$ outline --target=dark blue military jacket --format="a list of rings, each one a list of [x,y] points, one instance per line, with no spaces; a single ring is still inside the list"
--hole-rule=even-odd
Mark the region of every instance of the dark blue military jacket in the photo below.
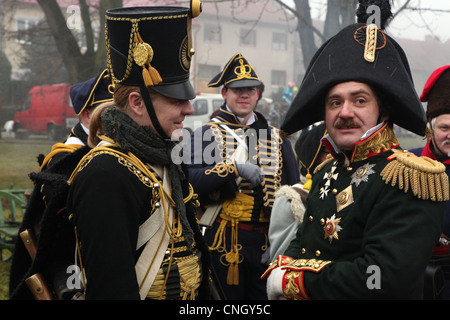
[[[286,138],[281,137],[278,129],[269,125],[264,117],[255,111],[256,121],[250,126],[242,125],[235,115],[222,107],[216,118],[219,122],[211,121],[193,133],[191,141],[191,162],[188,166],[190,177],[190,182],[199,196],[201,204],[233,199],[238,191],[254,197],[254,206],[251,222],[259,223],[263,220],[267,222],[274,200],[274,192],[285,184],[291,185],[299,182],[299,170],[290,141]],[[232,171],[232,165],[228,166],[235,151],[239,144],[238,140],[225,126],[232,130],[235,134],[247,144],[249,155],[249,162],[257,164],[264,170],[264,180],[261,186],[253,189],[249,188],[250,183],[244,179],[238,187],[235,181],[237,177],[236,171]],[[265,212],[261,216],[261,210]]]

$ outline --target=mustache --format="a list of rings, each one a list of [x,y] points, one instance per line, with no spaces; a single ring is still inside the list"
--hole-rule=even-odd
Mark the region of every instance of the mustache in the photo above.
[[[348,128],[358,128],[361,126],[352,119],[345,119],[339,118],[335,124],[335,127],[339,129]],[[450,140],[449,141],[450,143]]]
[[[450,139],[445,139],[445,140],[441,142],[440,146],[442,147],[448,144],[450,144]]]

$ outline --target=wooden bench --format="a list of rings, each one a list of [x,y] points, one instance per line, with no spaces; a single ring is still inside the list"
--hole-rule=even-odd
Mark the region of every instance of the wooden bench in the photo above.
[[[28,199],[31,192],[31,190],[16,190],[12,189],[0,190],[0,261],[8,261],[12,256],[21,221],[18,221],[18,217],[23,217]]]

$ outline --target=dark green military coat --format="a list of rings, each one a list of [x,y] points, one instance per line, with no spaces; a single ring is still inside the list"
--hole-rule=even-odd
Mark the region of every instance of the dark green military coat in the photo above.
[[[405,175],[395,173],[394,186],[383,181],[389,179],[385,169],[389,163],[393,167],[401,162],[395,157],[388,159],[394,152],[396,137],[391,134],[392,142],[385,143],[383,133],[390,132],[391,128],[385,126],[368,139],[358,145],[350,159],[337,156],[316,172],[308,199],[303,223],[285,255],[297,259],[312,259],[328,261],[331,263],[318,265],[315,271],[304,271],[301,283],[306,291],[307,296],[312,299],[421,299],[423,294],[423,276],[426,265],[442,231],[445,202],[437,200],[433,201],[421,199],[434,195],[440,197],[449,190],[440,191],[433,187],[423,193],[417,191]],[[414,166],[418,158],[413,159],[402,152],[408,166]],[[420,170],[439,171],[435,168],[431,169],[436,164],[430,163],[430,169],[425,168],[429,161],[425,161],[425,166]]]

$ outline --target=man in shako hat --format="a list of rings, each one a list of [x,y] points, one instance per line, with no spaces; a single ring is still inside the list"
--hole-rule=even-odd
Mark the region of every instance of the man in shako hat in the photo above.
[[[264,271],[267,265],[261,263],[262,256],[268,247],[267,233],[275,191],[285,184],[295,184],[299,178],[298,169],[290,141],[280,136],[279,129],[269,125],[263,115],[255,111],[258,99],[261,82],[256,73],[245,57],[238,53],[229,60],[222,71],[211,80],[208,87],[222,87],[221,92],[225,101],[216,117],[193,133],[191,143],[191,162],[189,166],[190,180],[202,204],[206,209],[199,223],[208,228],[206,235],[212,253],[213,265],[224,293],[227,299],[266,299],[265,281],[260,281],[258,271]]]
[[[274,261],[263,277],[269,276],[267,285],[269,298],[274,299],[422,299],[424,289],[424,272],[432,251],[441,234],[445,202],[448,198],[448,179],[443,165],[439,162],[402,151],[393,130],[394,123],[421,136],[425,131],[425,114],[415,90],[405,53],[395,41],[374,24],[367,24],[366,1],[360,1],[358,23],[346,27],[323,45],[313,58],[281,129],[292,133],[324,118],[328,134],[321,140],[330,152],[329,160],[319,165],[314,175],[302,226],[298,229],[297,236],[285,252]],[[386,13],[390,16],[390,5],[388,1],[378,2],[384,18]]]
[[[409,151],[419,156],[425,156],[438,161],[445,165],[447,175],[450,175],[450,65],[446,65],[435,70],[430,76],[425,85],[420,98],[421,102],[427,102],[427,107],[426,114],[429,132],[427,131],[429,140],[423,148],[416,148]],[[439,265],[443,263],[447,270],[450,266],[449,246],[450,230],[450,202],[447,201],[443,231],[438,246],[433,250],[434,262]],[[445,289],[439,297],[446,300],[450,299],[450,281],[447,279]],[[447,273],[446,278],[450,278]]]
[[[67,194],[67,180],[81,159],[91,149],[87,144],[90,118],[94,109],[103,103],[111,103],[113,98],[113,84],[106,68],[96,76],[84,82],[74,84],[70,89],[70,98],[75,112],[79,118],[79,122],[73,127],[67,141],[54,144],[50,152],[45,157],[42,153],[37,157],[40,168],[40,173],[34,172],[30,174],[34,187],[19,230],[21,236],[16,243],[10,275],[10,299],[33,299],[32,293],[24,280],[38,273],[45,274],[45,280],[54,297],[58,299],[68,299],[80,290],[67,288],[67,268],[75,263],[73,259],[75,247],[75,240],[73,236],[73,227],[66,216],[62,212],[66,205],[65,201]],[[34,238],[37,246],[31,250],[36,252],[31,258],[26,248],[30,248],[30,237]]]
[[[182,165],[175,165],[171,158],[171,152],[181,134],[182,120],[194,111],[189,99],[195,98],[195,93],[189,81],[189,68],[194,51],[192,47],[191,22],[201,11],[200,1],[193,1],[190,8],[180,7],[132,7],[113,9],[106,11],[106,37],[108,69],[115,84],[114,95],[114,105],[96,109],[91,119],[90,141],[96,141],[97,145],[80,163],[69,180],[70,188],[67,206],[75,227],[78,249],[78,263],[83,272],[83,285],[87,299],[193,299],[209,297],[209,251],[197,224],[194,192],[187,179],[187,169]]]

